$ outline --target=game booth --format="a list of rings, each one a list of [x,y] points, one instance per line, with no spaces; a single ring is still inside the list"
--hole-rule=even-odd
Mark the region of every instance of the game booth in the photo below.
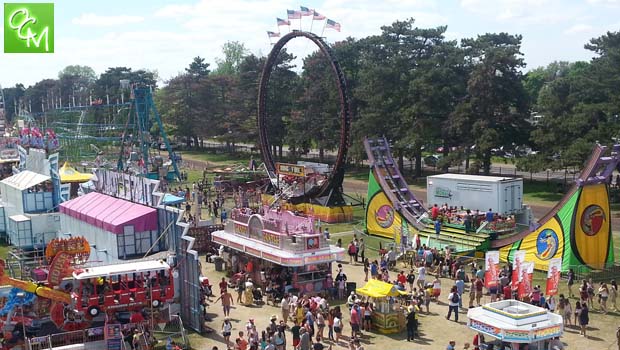
[[[372,316],[372,325],[381,333],[388,334],[401,332],[405,327],[405,319],[404,314],[397,304],[390,300],[392,298],[408,294],[397,289],[395,285],[378,280],[370,279],[363,287],[355,289],[357,294],[366,296],[373,299],[375,306]]]
[[[78,171],[74,168],[66,161],[59,170],[60,179],[62,184],[70,184],[70,198],[74,198],[78,196],[79,185],[86,182],[90,181],[93,176],[92,174],[82,173]]]
[[[314,228],[314,218],[296,214],[292,212],[264,207],[265,215],[257,214],[246,208],[232,210],[230,219],[223,230],[212,232],[212,241],[229,248],[223,255],[228,270],[232,276],[245,271],[254,284],[265,287],[266,281],[274,281],[272,287],[282,292],[295,291],[312,295],[327,289],[331,278],[331,263],[344,257],[344,249],[333,246]]]
[[[553,313],[543,308],[515,300],[502,300],[468,310],[468,327],[482,334],[487,337],[486,349],[492,349],[501,348],[505,349],[518,350],[522,344],[530,344],[530,349],[545,350],[550,349],[549,340],[559,337],[563,334],[563,321],[562,316]]]

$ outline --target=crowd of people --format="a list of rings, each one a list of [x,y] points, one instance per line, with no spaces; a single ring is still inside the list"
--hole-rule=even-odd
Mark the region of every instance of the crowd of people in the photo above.
[[[463,225],[466,233],[475,232],[484,222],[488,222],[491,225],[504,228],[514,226],[516,222],[514,216],[510,215],[503,215],[493,212],[491,207],[487,212],[483,212],[478,209],[474,210],[466,209],[462,207],[450,206],[446,203],[441,206],[434,204],[430,209],[430,216],[434,224],[436,233],[439,234],[442,225],[451,223],[456,224]]]

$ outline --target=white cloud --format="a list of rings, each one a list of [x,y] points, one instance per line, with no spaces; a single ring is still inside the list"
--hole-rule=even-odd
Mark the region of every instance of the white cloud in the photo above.
[[[103,16],[92,13],[82,13],[79,17],[72,19],[72,23],[77,25],[99,27],[116,26],[130,24],[134,24],[139,23],[144,21],[144,17],[138,16],[123,15],[111,16]]]
[[[498,0],[494,1],[482,0],[460,0],[460,6],[466,11],[484,16],[495,20],[499,22],[512,22],[516,24],[528,25],[537,24],[553,24],[568,21],[579,15],[579,11],[573,8],[568,6],[560,0]]]
[[[577,24],[572,26],[566,30],[565,29],[564,34],[570,35],[572,34],[585,33],[592,32],[594,28],[590,25],[581,23],[582,24]]]
[[[194,6],[190,5],[184,5],[175,4],[171,5],[167,5],[161,8],[154,13],[154,17],[171,18],[176,18],[187,15],[191,14]]]
[[[586,1],[590,4],[597,5],[601,5],[616,6],[620,5],[620,0],[588,0]]]

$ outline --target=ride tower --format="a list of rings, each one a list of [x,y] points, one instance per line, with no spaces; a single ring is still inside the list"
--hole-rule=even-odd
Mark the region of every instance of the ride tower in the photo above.
[[[164,179],[168,181],[181,180],[178,164],[179,157],[173,151],[163,126],[161,118],[153,101],[151,88],[147,87],[129,86],[129,81],[121,81],[121,88],[130,87],[130,113],[121,139],[121,143],[117,166],[117,170],[142,175],[152,179]],[[164,161],[160,151],[168,154],[168,160]]]
[[[351,137],[351,117],[349,95],[345,76],[330,46],[318,35],[311,32],[301,31],[291,31],[275,43],[268,57],[260,78],[258,93],[258,124],[261,153],[265,167],[275,191],[272,195],[263,195],[262,202],[273,207],[277,204],[284,209],[291,210],[314,216],[324,222],[330,223],[351,221],[353,217],[352,205],[347,204],[342,186],[347,160],[347,153]],[[285,47],[287,43],[296,38],[307,39],[317,47],[327,61],[338,91],[340,110],[338,114],[339,130],[338,150],[333,164],[312,163],[299,161],[295,164],[279,163],[275,161],[272,152],[272,145],[269,140],[268,120],[269,116],[267,104],[268,88],[272,72],[277,63],[279,54]]]

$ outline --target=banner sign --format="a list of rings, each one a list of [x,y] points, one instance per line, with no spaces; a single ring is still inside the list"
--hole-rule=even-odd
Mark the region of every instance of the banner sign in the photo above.
[[[296,176],[301,177],[305,176],[305,167],[300,165],[284,163],[276,163],[276,173],[278,174]]]
[[[526,251],[524,250],[517,250],[514,254],[513,262],[512,267],[513,265],[512,282],[513,289],[517,287],[521,273],[521,268],[522,264],[525,260]]]
[[[489,289],[489,288],[498,286],[499,278],[499,251],[487,251],[485,255],[486,268],[484,276],[485,288]]]
[[[520,299],[525,297],[529,295],[533,289],[532,285],[533,281],[534,262],[522,262],[520,272],[518,283],[519,283],[518,288],[518,295]]]
[[[559,287],[562,262],[562,258],[555,258],[550,260],[549,259],[549,264],[547,273],[546,290],[545,294],[550,295],[557,295]]]

